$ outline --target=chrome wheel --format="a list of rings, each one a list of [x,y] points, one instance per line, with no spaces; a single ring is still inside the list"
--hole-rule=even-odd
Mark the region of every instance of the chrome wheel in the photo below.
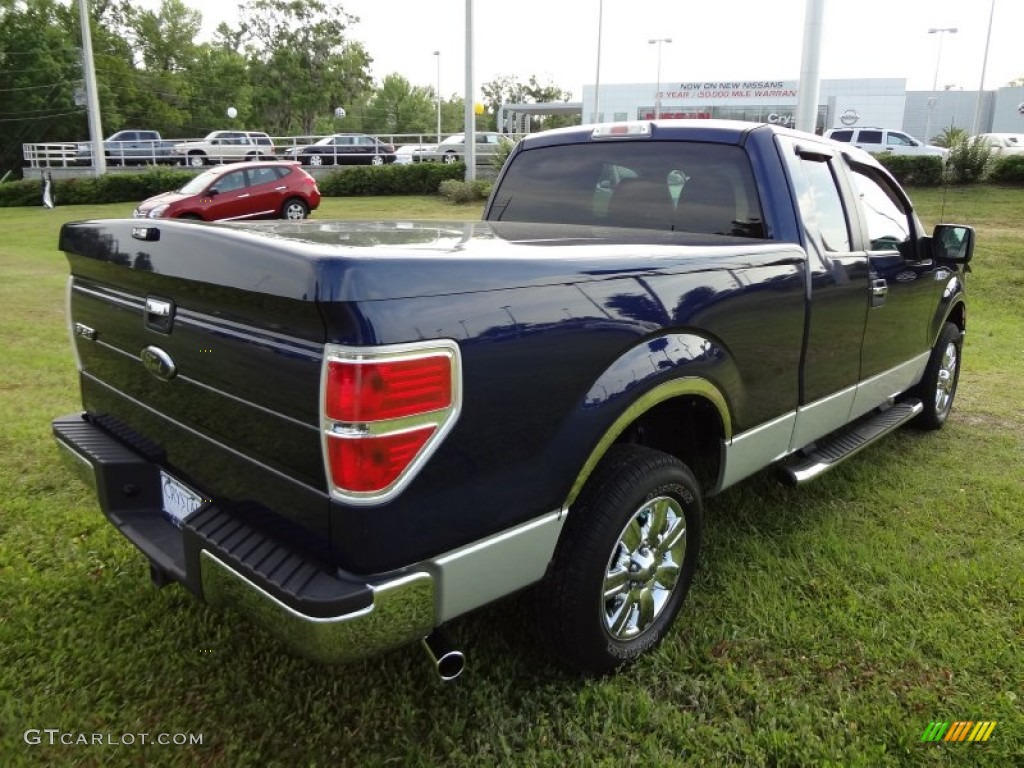
[[[312,167],[321,167],[324,163],[323,158],[317,154],[313,154],[308,157],[308,165]]]
[[[453,152],[449,152],[444,155],[443,160],[444,164],[453,164],[459,161],[459,157]]]
[[[678,581],[686,551],[687,538],[685,514],[678,501],[670,496],[660,496],[644,503],[634,514],[620,534],[607,564],[601,599],[601,613],[605,629],[613,639],[623,641],[635,638],[649,629],[664,609]]]
[[[372,165],[384,165],[384,157],[380,155],[374,155],[371,161]]]
[[[188,164],[192,167],[200,167],[204,166],[205,162],[205,156],[201,154],[194,154],[189,156],[188,160]]]
[[[555,653],[585,673],[605,674],[653,650],[665,637],[684,602],[695,573],[703,527],[701,489],[692,472],[675,456],[639,444],[614,444],[595,467],[576,500],[571,505],[560,540],[541,587],[537,609],[542,628]]]
[[[959,361],[958,349],[956,344],[949,342],[946,346],[938,369],[937,384],[935,394],[935,410],[937,414],[945,415],[951,407],[956,386]]]
[[[933,430],[941,428],[951,413],[954,404],[962,359],[962,332],[958,326],[951,322],[945,322],[932,349],[927,366],[919,383],[908,394],[920,400],[923,408],[920,414],[914,419],[913,424],[920,429]]]

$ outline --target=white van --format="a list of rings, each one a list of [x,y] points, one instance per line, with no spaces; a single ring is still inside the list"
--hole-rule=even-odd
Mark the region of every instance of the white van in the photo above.
[[[870,127],[857,127],[855,128],[835,128],[826,132],[826,137],[840,142],[851,143],[871,153],[885,153],[897,155],[930,155],[944,158],[949,154],[946,148],[931,146],[901,131]]]

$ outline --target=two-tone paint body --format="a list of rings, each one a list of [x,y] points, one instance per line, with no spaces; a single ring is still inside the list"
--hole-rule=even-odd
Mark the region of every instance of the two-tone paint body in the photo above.
[[[929,260],[921,231],[919,259],[872,251],[847,179],[852,249],[827,254],[801,211],[803,188],[794,164],[803,152],[844,162],[835,145],[776,128],[655,123],[650,140],[729,143],[747,151],[761,198],[766,238],[754,239],[596,227],[501,222],[295,223],[224,225],[106,221],[65,225],[60,242],[70,261],[69,314],[80,370],[84,409],[95,424],[225,508],[249,510],[285,540],[348,579],[371,584],[432,581],[435,625],[541,578],[570,505],[603,452],[617,440],[649,440],[701,460],[706,491],[717,492],[894,397],[918,382],[939,326],[949,317],[964,328],[963,291],[958,270]],[[461,394],[459,418],[402,492],[380,503],[346,503],[331,496],[325,476],[321,429],[322,367],[325,346],[384,348],[438,339],[457,345]],[[528,138],[518,145],[502,176],[523,152],[592,139],[585,128]],[[149,347],[173,360],[174,376],[158,376],[142,362]],[[871,292],[884,279],[889,291],[883,306]]]

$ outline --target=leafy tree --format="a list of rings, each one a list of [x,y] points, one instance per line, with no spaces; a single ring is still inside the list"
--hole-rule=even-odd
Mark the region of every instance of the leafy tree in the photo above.
[[[442,99],[441,105],[442,121],[442,133],[452,133],[463,132],[465,126],[464,97],[454,94],[447,99]],[[435,131],[436,129],[436,117],[435,119]]]
[[[347,14],[337,0],[251,0],[240,8],[240,29],[249,60],[250,82],[253,87],[253,108],[262,117],[264,130],[280,134],[292,132],[311,133],[317,117],[331,113],[337,107],[359,101],[371,86],[369,67],[372,60],[360,43],[348,41],[345,36],[348,26],[358,21],[357,17]]]
[[[125,22],[131,35],[135,57],[140,60],[144,69],[150,72],[185,72],[193,66],[199,53],[199,45],[194,42],[202,27],[202,16],[200,12],[186,6],[182,0],[162,0],[160,8],[155,12],[141,8],[131,3],[123,3]]]
[[[570,101],[571,93],[550,82],[542,83],[532,74],[526,84],[522,83],[513,76],[502,75],[485,84],[481,88],[490,117],[489,122],[494,125],[499,109],[503,104],[556,103]],[[571,117],[556,115],[548,116],[531,116],[530,123],[530,131],[579,123],[579,116]]]
[[[0,174],[23,165],[22,144],[28,142],[53,142],[84,135],[86,128],[85,109],[75,104],[75,93],[82,83],[81,58],[72,41],[78,41],[76,13],[56,0],[26,0],[16,3],[5,1],[0,7]]]
[[[251,126],[258,130],[261,122],[254,111],[252,103],[252,87],[249,82],[248,62],[243,54],[224,45],[208,45],[200,48],[195,62],[188,73],[182,95],[188,107],[186,120],[181,124],[181,136],[202,136],[212,130],[233,126],[226,123],[226,109],[233,107],[239,112],[233,123],[240,128]]]
[[[144,127],[157,129],[169,134],[178,134],[191,120],[192,108],[190,87],[202,48],[194,42],[201,28],[201,14],[187,7],[181,0],[164,0],[156,11],[142,9],[126,0],[97,6],[98,16],[95,34],[96,64],[104,129],[107,134],[126,127]]]
[[[431,89],[411,85],[407,79],[397,74],[390,74],[384,78],[383,82],[370,99],[367,108],[364,130],[385,134],[429,132],[432,128],[436,130],[436,114],[433,93]]]

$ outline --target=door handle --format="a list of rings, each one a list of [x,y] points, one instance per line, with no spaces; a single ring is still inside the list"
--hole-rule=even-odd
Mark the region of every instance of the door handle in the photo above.
[[[882,278],[876,278],[871,281],[871,286],[872,306],[877,307],[884,304],[888,293],[888,288],[886,280]]]

